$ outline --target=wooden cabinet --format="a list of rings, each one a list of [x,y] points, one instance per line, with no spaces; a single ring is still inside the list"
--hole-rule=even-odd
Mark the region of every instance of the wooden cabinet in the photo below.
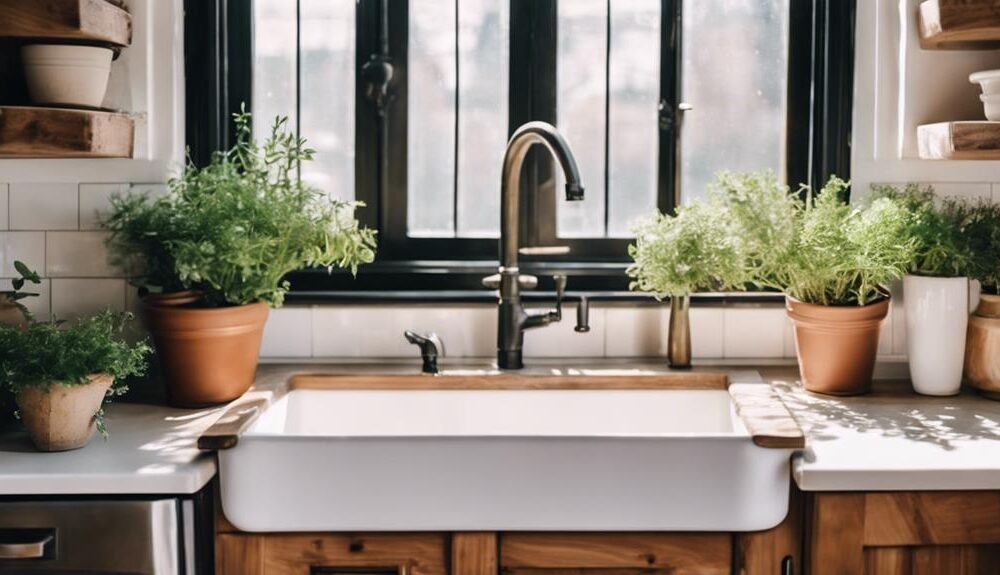
[[[914,492],[819,493],[807,495],[808,530],[806,552],[809,575],[993,575],[1000,573],[1000,491],[918,491]]]

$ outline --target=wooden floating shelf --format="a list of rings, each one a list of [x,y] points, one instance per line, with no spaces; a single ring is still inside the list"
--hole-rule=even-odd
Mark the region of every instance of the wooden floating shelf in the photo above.
[[[134,137],[134,122],[127,114],[110,112],[55,108],[0,106],[0,158],[132,158]]]
[[[920,159],[967,160],[1000,160],[1000,122],[986,121],[957,121],[922,125],[918,127],[918,145]]]
[[[131,43],[132,27],[131,18],[128,12],[105,0],[0,0],[0,38],[14,38],[48,40],[68,40],[108,44],[121,47],[127,46]]]
[[[926,49],[1000,49],[1000,3],[995,0],[926,0],[919,5],[919,29],[921,46]]]

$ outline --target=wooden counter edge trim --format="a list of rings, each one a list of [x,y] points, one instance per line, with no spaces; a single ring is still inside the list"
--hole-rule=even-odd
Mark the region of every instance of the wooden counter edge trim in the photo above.
[[[217,420],[200,435],[197,441],[197,448],[204,451],[212,451],[232,448],[236,446],[240,436],[272,402],[283,396],[287,391],[290,378],[286,378],[269,391],[256,391],[252,390],[243,398],[237,400],[227,408]]]
[[[791,449],[801,449],[805,447],[805,435],[791,414],[770,385],[757,383],[734,383],[729,386],[729,392],[735,406],[737,413],[751,435],[755,445],[766,448]]]

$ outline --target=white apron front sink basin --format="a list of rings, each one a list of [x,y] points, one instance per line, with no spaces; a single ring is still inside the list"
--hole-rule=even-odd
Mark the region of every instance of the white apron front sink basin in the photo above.
[[[246,531],[590,530],[743,531],[766,529],[780,523],[788,509],[790,449],[758,447],[739,416],[724,382],[718,389],[453,389],[296,389],[294,385],[266,409],[230,449],[220,451],[221,496],[225,515],[236,527]]]

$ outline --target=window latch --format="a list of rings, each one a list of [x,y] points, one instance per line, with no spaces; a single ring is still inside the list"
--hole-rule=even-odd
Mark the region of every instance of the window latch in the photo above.
[[[685,102],[680,103],[675,106],[665,100],[660,100],[658,105],[659,127],[662,131],[670,131],[674,130],[679,126],[684,112],[693,110],[693,105]]]
[[[394,98],[394,94],[390,93],[390,88],[394,72],[394,68],[388,57],[382,54],[372,54],[369,59],[361,68],[361,74],[366,84],[366,97],[375,103],[379,116],[384,116],[386,110]]]

